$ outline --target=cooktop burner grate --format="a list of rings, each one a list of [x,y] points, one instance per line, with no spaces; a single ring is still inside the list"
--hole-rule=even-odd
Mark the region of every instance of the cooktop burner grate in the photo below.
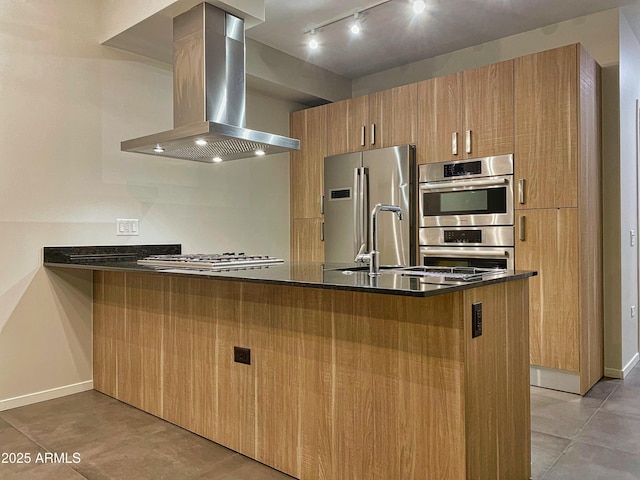
[[[223,269],[240,266],[265,265],[283,263],[284,259],[263,255],[248,255],[243,252],[239,253],[231,252],[226,252],[221,254],[190,254],[168,255],[153,255],[137,261],[138,263],[144,265],[169,267],[176,268]]]

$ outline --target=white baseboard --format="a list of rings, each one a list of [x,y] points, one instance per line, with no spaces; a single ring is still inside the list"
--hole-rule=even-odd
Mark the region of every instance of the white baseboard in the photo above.
[[[604,374],[606,377],[623,379],[627,376],[640,360],[640,353],[636,353],[633,357],[627,364],[626,366],[621,369],[617,369],[607,368],[604,369]]]
[[[2,400],[0,400],[0,411],[3,411],[32,404],[41,402],[93,389],[93,380],[83,382],[34,393]]]
[[[580,375],[576,373],[531,365],[530,368],[530,385],[556,390],[572,393],[580,394]]]

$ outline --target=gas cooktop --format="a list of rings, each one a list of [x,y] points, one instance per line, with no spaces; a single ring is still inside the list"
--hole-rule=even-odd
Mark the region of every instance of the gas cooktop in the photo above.
[[[228,269],[234,267],[241,267],[264,266],[272,264],[283,263],[284,259],[263,255],[248,255],[243,252],[239,253],[231,252],[226,252],[219,254],[189,254],[167,255],[152,255],[144,258],[137,261],[138,264],[162,267],[219,270]]]

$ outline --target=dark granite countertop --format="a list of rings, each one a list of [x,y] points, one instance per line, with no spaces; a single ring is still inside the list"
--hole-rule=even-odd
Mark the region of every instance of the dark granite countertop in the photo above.
[[[521,271],[491,276],[483,280],[450,284],[442,284],[428,283],[422,278],[391,273],[384,273],[377,277],[370,277],[367,269],[360,269],[355,265],[328,264],[299,262],[288,262],[261,267],[243,268],[227,271],[201,270],[186,268],[174,268],[140,265],[135,261],[148,255],[181,253],[181,245],[147,245],[141,246],[127,245],[125,246],[59,247],[44,247],[44,266],[49,267],[57,267],[159,274],[168,275],[196,276],[234,281],[281,284],[313,288],[339,289],[366,292],[424,297],[444,294],[491,284],[521,279],[536,275],[536,272],[527,272]]]

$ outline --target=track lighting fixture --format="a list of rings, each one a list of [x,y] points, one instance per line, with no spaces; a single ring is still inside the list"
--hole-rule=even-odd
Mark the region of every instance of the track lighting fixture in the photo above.
[[[393,0],[382,0],[370,6],[344,16],[339,17],[329,21],[317,25],[304,33],[310,36],[308,43],[308,47],[313,50],[317,49],[320,45],[318,32],[323,29],[340,22],[351,19],[352,20],[349,25],[349,29],[353,35],[359,35],[362,30],[362,26],[363,18],[374,9]],[[415,14],[420,14],[424,12],[426,5],[424,0],[411,0],[412,7]],[[402,3],[407,4],[404,2],[395,2]]]

